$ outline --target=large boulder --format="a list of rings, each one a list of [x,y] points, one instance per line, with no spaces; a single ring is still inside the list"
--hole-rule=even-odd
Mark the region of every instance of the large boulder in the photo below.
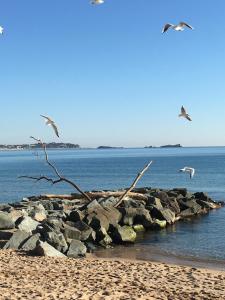
[[[48,232],[45,234],[45,238],[48,243],[56,249],[61,252],[64,253],[67,251],[68,247],[66,240],[63,234],[61,233],[57,233],[53,231],[52,232]]]
[[[145,227],[147,228],[151,227],[152,223],[153,223],[152,219],[148,210],[144,208],[121,208],[120,210],[123,216],[123,224],[126,225],[131,226],[135,224],[141,224]]]
[[[40,223],[34,220],[30,217],[28,216],[27,216],[20,218],[18,221],[17,225],[18,229],[21,229],[19,230],[27,232],[29,233],[35,230],[39,224]]]
[[[0,210],[0,229],[11,229],[15,227],[15,224],[13,220],[8,213],[4,212],[1,212]]]
[[[179,204],[181,208],[181,210],[185,210],[189,208],[192,208],[193,213],[196,214],[200,213],[202,209],[202,207],[195,201],[197,200],[191,200],[185,201],[181,200],[180,199]]]
[[[156,219],[163,220],[167,220],[165,221],[169,224],[173,224],[174,223],[176,219],[175,214],[174,212],[167,208],[162,209],[160,210],[155,207],[153,207],[151,211],[151,216]]]
[[[67,253],[68,258],[69,257],[76,258],[85,256],[85,255],[87,251],[87,249],[85,245],[80,241],[76,240],[72,240],[70,244],[69,249]]]
[[[70,239],[76,240],[80,240],[81,238],[81,234],[80,230],[77,229],[77,228],[70,226],[66,224],[64,224],[63,232],[66,240],[72,240]]]
[[[119,200],[120,199],[112,196],[107,198],[102,198],[98,199],[98,203],[100,203],[102,207],[114,207],[117,203]]]
[[[68,215],[67,220],[70,221],[76,222],[78,221],[82,221],[84,219],[85,215],[85,213],[83,211],[79,210],[72,210]]]
[[[187,189],[185,188],[174,188],[173,191],[177,193],[183,195],[181,196],[186,197],[187,193]]]
[[[92,241],[95,240],[95,233],[93,229],[84,222],[82,221],[79,221],[75,222],[73,226],[81,232],[81,235],[80,239],[81,241],[92,240]]]
[[[113,242],[118,243],[134,243],[136,239],[136,233],[131,226],[123,226],[117,225],[110,233],[110,235],[113,240]]]
[[[43,242],[41,240],[33,251],[34,254],[40,256],[59,257],[66,257],[65,255],[57,250],[46,242]]]
[[[5,243],[4,249],[19,249],[23,244],[30,236],[30,233],[24,231],[18,230],[12,235],[12,236],[6,244]]]
[[[40,239],[40,235],[41,234],[37,233],[31,236],[26,240],[21,247],[22,250],[27,251],[32,251],[36,248],[38,243]]]
[[[157,209],[163,209],[163,207],[160,199],[156,197],[150,196],[149,196],[147,201],[146,204],[147,208],[149,206],[153,206],[153,204],[156,208],[157,206]]]
[[[32,218],[38,222],[42,222],[42,221],[46,220],[47,217],[47,213],[44,207],[40,202],[39,204],[35,205],[32,210],[31,210],[29,214]]]

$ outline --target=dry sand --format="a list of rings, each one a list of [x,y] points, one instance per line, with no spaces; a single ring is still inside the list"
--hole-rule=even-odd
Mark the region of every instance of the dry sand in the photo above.
[[[36,300],[43,299],[47,300],[54,299],[103,299],[125,299],[162,299],[173,300],[177,299],[181,300],[188,299],[225,299],[225,272],[171,265],[160,263],[118,260],[101,259],[90,257],[86,259],[80,259],[33,257],[26,256],[22,253],[17,253],[13,251],[6,251],[0,250],[0,299],[9,300],[22,300],[29,299]]]

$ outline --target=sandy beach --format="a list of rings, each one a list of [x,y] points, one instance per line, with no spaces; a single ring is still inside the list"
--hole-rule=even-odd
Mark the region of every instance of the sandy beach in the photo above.
[[[9,250],[0,250],[0,284],[1,292],[0,299],[8,300],[31,299],[62,299],[66,300],[73,299],[125,299],[209,299],[225,299],[225,272],[206,269],[201,269],[182,266],[171,265],[160,263],[106,259],[96,258],[92,256],[84,259],[80,259],[36,257],[26,256],[22,253]]]

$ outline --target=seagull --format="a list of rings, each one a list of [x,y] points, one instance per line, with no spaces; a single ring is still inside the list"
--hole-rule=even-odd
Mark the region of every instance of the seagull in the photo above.
[[[104,0],[92,0],[90,3],[94,5],[99,5],[104,3]]]
[[[185,167],[181,169],[180,168],[179,172],[185,172],[190,174],[190,179],[192,179],[195,173],[195,169],[190,167]]]
[[[180,23],[176,25],[171,24],[167,23],[169,24],[165,24],[165,26],[163,28],[162,33],[164,33],[170,29],[171,28],[175,30],[176,31],[184,31],[185,27],[186,27],[193,30],[194,28],[188,24],[184,22],[180,22]]]
[[[57,127],[54,121],[50,118],[48,116],[40,115],[40,116],[44,118],[46,122],[46,125],[52,126],[53,129],[57,137],[59,137],[59,135]]]
[[[1,25],[0,27],[0,34],[2,35],[4,31],[4,29]]]
[[[183,117],[190,121],[192,121],[192,120],[189,115],[186,111],[184,107],[182,105],[181,110],[181,114],[180,112],[179,117]]]

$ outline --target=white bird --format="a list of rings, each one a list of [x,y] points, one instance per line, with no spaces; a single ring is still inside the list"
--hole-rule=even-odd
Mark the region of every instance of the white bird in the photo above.
[[[0,34],[2,35],[4,31],[4,29],[1,25],[0,27]]]
[[[188,24],[184,22],[180,22],[180,23],[176,25],[171,24],[167,23],[169,24],[165,24],[165,26],[163,28],[162,33],[164,33],[170,29],[172,29],[176,31],[184,31],[185,27],[186,27],[193,30],[194,28]]]
[[[192,120],[189,115],[186,111],[184,107],[182,105],[181,110],[181,114],[180,112],[179,117],[183,117],[190,121],[192,121]]]
[[[195,173],[195,169],[190,167],[185,167],[181,169],[180,168],[179,172],[183,172],[191,174],[190,175],[190,179],[192,179]]]
[[[46,125],[48,125],[52,127],[57,137],[59,137],[58,129],[54,121],[50,118],[46,116],[42,115],[39,115],[44,118],[46,122]]]
[[[104,0],[92,0],[90,3],[94,5],[99,5],[104,3]]]

